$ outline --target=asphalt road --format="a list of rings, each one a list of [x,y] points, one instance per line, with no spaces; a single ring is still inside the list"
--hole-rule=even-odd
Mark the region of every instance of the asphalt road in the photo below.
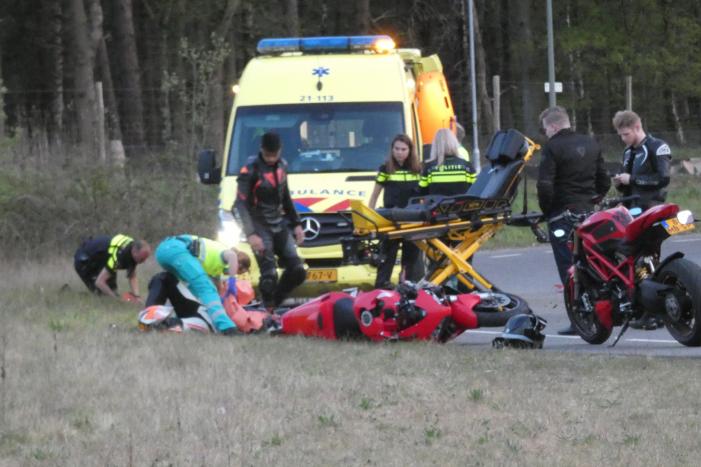
[[[521,249],[483,250],[476,254],[473,264],[478,271],[503,290],[519,295],[526,299],[534,312],[548,320],[544,350],[584,352],[595,352],[619,355],[627,354],[656,356],[701,357],[701,347],[691,348],[677,343],[665,329],[650,331],[629,329],[614,348],[609,347],[621,327],[616,327],[608,342],[601,345],[590,345],[576,336],[559,336],[556,331],[567,326],[568,321],[551,248],[547,245]],[[701,265],[701,234],[692,234],[668,239],[663,245],[663,257],[676,251],[684,252],[686,258]],[[482,328],[477,330],[468,331],[454,341],[459,344],[483,346],[501,332],[501,328]]]

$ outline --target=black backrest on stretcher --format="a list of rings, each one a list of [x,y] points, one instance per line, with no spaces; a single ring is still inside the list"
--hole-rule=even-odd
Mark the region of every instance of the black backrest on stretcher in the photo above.
[[[470,188],[466,194],[484,199],[493,198],[505,198],[512,199],[515,194],[517,185],[514,180],[524,163],[523,157],[528,152],[528,144],[524,136],[516,130],[511,129],[498,131],[492,139],[485,155],[491,166],[482,170],[474,184]]]

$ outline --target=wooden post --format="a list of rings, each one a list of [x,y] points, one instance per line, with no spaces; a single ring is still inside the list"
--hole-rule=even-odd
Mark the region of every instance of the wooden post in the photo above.
[[[500,88],[500,75],[494,75],[492,80],[493,88],[493,97],[492,101],[493,107],[493,127],[495,133],[501,129],[500,124],[500,97],[501,93]]]
[[[97,106],[96,112],[97,116],[97,141],[99,156],[101,163],[106,163],[105,125],[105,114],[102,81],[96,82]]]
[[[632,101],[633,98],[632,93],[632,76],[628,74],[625,78],[625,85],[626,91],[625,89],[626,103],[626,110],[633,110]]]

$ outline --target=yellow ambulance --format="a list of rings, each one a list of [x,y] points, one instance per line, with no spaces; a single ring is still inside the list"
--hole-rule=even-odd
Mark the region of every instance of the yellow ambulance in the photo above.
[[[294,294],[302,296],[350,287],[372,288],[377,270],[369,265],[343,266],[340,238],[352,234],[352,224],[347,213],[352,199],[368,200],[373,188],[375,176],[390,150],[390,142],[397,133],[405,133],[413,139],[421,156],[439,128],[455,128],[454,112],[439,58],[435,55],[423,57],[418,49],[397,49],[389,36],[375,36],[356,36],[262,39],[257,46],[258,56],[249,61],[234,89],[235,96],[226,138],[225,152],[220,169],[216,166],[215,155],[210,151],[201,151],[198,169],[202,183],[220,183],[219,208],[221,227],[218,239],[251,253],[231,210],[235,199],[237,174],[248,158],[258,154],[261,136],[268,130],[280,134],[283,143],[282,156],[288,163],[289,185],[296,208],[301,217],[305,240],[299,251],[308,269],[307,280]],[[254,260],[251,275],[254,282],[259,278]]]

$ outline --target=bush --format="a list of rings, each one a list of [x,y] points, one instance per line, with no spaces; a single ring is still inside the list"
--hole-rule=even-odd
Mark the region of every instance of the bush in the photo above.
[[[165,155],[146,155],[135,161],[130,161],[124,169],[101,166],[92,162],[71,161],[66,167],[20,168],[6,164],[0,165],[0,236],[5,241],[1,254],[6,257],[29,257],[41,252],[72,253],[82,240],[90,235],[123,233],[145,239],[154,244],[166,236],[185,232],[209,236],[213,235],[217,227],[217,189],[200,185],[196,180],[195,163],[181,156]]]

